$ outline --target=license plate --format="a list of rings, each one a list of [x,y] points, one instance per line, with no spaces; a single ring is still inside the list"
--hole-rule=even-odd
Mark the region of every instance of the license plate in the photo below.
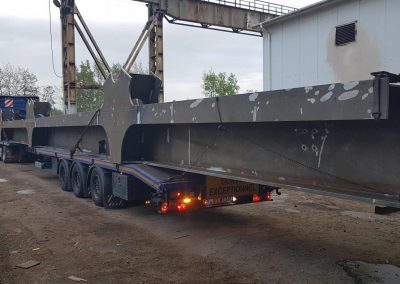
[[[233,197],[222,197],[218,198],[208,199],[208,205],[210,206],[224,204],[232,203],[233,201]]]
[[[230,202],[233,197],[237,197],[256,194],[258,193],[258,185],[232,180],[208,176],[206,185],[207,187],[207,200],[226,200],[230,199]]]

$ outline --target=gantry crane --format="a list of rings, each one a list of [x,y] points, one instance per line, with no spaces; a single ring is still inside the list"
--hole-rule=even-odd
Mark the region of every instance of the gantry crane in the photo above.
[[[232,0],[228,1],[214,0],[133,0],[146,3],[148,8],[148,20],[124,67],[126,68],[132,65],[145,41],[148,40],[149,71],[161,80],[159,103],[164,101],[163,83],[164,79],[163,40],[163,19],[166,19],[169,23],[216,30],[227,31],[248,35],[262,36],[262,32],[257,24],[264,21],[296,10],[291,7],[271,3],[260,0]],[[62,32],[62,52],[63,84],[64,101],[68,114],[77,112],[76,101],[76,90],[81,89],[102,88],[99,86],[86,86],[78,85],[76,81],[75,42],[75,30],[78,32],[104,77],[106,78],[110,72],[110,68],[79,10],[74,0],[53,0],[54,4],[60,9]]]

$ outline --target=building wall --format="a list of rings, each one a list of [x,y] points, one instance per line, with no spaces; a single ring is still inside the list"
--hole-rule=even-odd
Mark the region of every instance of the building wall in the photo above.
[[[372,77],[369,73],[382,70],[400,74],[400,56],[398,52],[400,40],[400,34],[397,29],[400,25],[400,0],[347,0],[297,17],[289,20],[278,23],[266,29],[264,35],[264,90],[270,90],[283,89],[306,86],[368,79]],[[344,46],[335,46],[336,26],[350,23],[356,21],[357,31],[356,41]]]

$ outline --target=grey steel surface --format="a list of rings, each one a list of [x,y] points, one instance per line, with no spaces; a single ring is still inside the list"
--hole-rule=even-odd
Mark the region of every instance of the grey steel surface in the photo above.
[[[174,20],[170,22],[179,21],[197,23],[201,24],[204,28],[211,26],[230,28],[237,32],[244,31],[253,31],[261,32],[261,28],[257,24],[271,19],[278,16],[293,12],[295,9],[290,7],[257,0],[258,1],[223,1],[213,0],[209,1],[187,0],[133,0],[143,2],[153,5],[157,5],[160,11]]]
[[[132,105],[130,90],[131,76],[123,71],[117,81],[109,78],[104,85],[105,103],[80,145],[94,156],[98,150],[99,141],[106,140],[107,152],[103,159],[116,164],[128,164],[134,161],[154,166],[189,172],[218,176],[262,184],[334,194],[340,196],[352,196],[372,201],[376,204],[388,203],[400,206],[400,175],[398,175],[400,147],[395,141],[400,140],[400,114],[397,110],[400,105],[399,89],[390,86],[389,77],[383,77],[373,80],[240,95],[228,97],[203,99],[159,104]],[[71,115],[46,118],[34,118],[33,104],[28,105],[28,118],[22,121],[0,122],[10,141],[22,135],[18,131],[25,130],[27,145],[71,149],[94,114],[90,112]]]

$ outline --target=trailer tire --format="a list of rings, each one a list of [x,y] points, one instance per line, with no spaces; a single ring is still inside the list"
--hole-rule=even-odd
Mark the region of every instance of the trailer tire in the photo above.
[[[90,187],[91,197],[96,206],[103,207],[104,203],[103,204],[104,189],[105,187],[110,186],[111,183],[110,178],[107,179],[104,172],[105,171],[98,167],[95,167],[92,171],[90,177]]]
[[[86,181],[87,171],[85,170],[85,166],[80,163],[76,163],[72,166],[71,175],[71,184],[72,190],[75,196],[81,198],[88,197],[88,191],[86,185]]]
[[[69,162],[65,160],[61,160],[58,171],[59,181],[60,186],[63,191],[71,191],[72,189],[71,187],[70,170]]]
[[[112,183],[111,174],[98,167],[95,167],[90,176],[90,188],[92,199],[97,206],[101,206],[107,209],[123,208],[126,207],[126,201],[121,199],[122,198],[117,197],[112,194]]]

